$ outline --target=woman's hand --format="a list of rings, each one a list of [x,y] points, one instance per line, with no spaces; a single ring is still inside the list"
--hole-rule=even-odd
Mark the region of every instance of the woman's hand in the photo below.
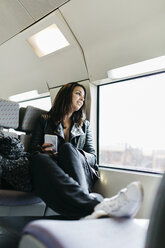
[[[49,143],[44,143],[41,148],[43,150],[41,151],[49,155],[50,156],[56,155],[57,153],[57,151],[55,151],[53,144]]]

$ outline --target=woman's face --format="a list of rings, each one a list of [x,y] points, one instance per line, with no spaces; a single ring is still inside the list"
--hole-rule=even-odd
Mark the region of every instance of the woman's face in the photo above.
[[[79,110],[82,106],[84,101],[85,95],[84,89],[82,87],[78,86],[77,86],[73,89],[72,96],[72,111],[74,112]]]

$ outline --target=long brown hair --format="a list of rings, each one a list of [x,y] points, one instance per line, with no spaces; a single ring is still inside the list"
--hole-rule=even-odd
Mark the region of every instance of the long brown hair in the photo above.
[[[84,97],[84,101],[82,107],[77,111],[73,113],[74,122],[77,123],[78,127],[82,126],[84,119],[85,121],[86,115],[86,90],[84,86],[78,83],[69,83],[61,87],[54,100],[52,107],[48,113],[48,115],[51,119],[55,125],[57,125],[61,122],[62,122],[65,116],[66,115],[70,112],[72,104],[72,93],[74,89],[74,88],[78,86],[83,88],[85,94]]]

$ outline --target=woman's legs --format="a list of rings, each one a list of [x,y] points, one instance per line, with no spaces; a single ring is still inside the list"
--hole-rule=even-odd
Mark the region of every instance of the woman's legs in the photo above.
[[[79,218],[87,215],[93,212],[94,208],[101,201],[89,195],[84,190],[74,179],[64,172],[64,170],[51,158],[48,155],[39,153],[41,154],[32,155],[31,164],[33,181],[34,189],[37,195],[41,197],[46,203],[49,207],[61,214],[68,217],[73,218]]]
[[[139,182],[135,182],[129,185],[124,189],[120,191],[117,195],[111,198],[102,199],[96,198],[90,195],[84,190],[82,186],[66,173],[64,171],[52,158],[45,154],[37,154],[32,157],[32,171],[34,187],[35,192],[39,196],[45,201],[48,206],[62,215],[67,217],[76,219],[93,213],[93,214],[87,218],[97,218],[103,215],[107,215],[117,217],[130,217],[135,216],[140,207],[142,203],[143,197],[143,191],[142,186]]]
[[[78,182],[85,191],[87,193],[91,192],[91,189],[94,183],[94,177],[84,156],[84,155],[79,152],[77,148],[76,148],[70,143],[64,143],[61,147],[58,154],[58,159],[59,165],[64,171],[66,173],[71,177],[77,182]]]

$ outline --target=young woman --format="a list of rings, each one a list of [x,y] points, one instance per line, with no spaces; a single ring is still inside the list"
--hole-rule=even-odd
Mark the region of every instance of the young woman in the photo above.
[[[30,147],[31,157],[31,164],[34,189],[37,195],[41,197],[45,201],[48,206],[62,215],[71,218],[80,218],[89,215],[91,216],[87,218],[95,218],[104,215],[119,217],[130,217],[135,215],[139,209],[142,201],[143,195],[141,184],[137,182],[128,185],[126,189],[122,190],[114,197],[105,199],[102,196],[90,194],[94,184],[98,178],[98,168],[96,164],[96,157],[95,150],[93,145],[90,124],[85,118],[86,89],[83,85],[76,83],[68,83],[62,87],[55,98],[52,108],[47,115],[42,115],[33,134]],[[44,140],[46,134],[55,135],[58,145],[56,151],[51,143],[45,143]]]

